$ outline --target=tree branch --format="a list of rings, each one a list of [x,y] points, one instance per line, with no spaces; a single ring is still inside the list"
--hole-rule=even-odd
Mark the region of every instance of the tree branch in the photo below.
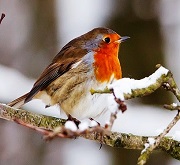
[[[0,117],[3,119],[16,122],[21,124],[22,125],[27,126],[38,131],[39,132],[45,135],[49,135],[53,133],[56,128],[63,128],[64,124],[65,124],[65,120],[53,117],[37,114],[29,112],[25,110],[18,110],[8,106],[0,103]],[[139,136],[131,134],[120,133],[116,132],[109,132],[109,134],[102,135],[101,133],[103,129],[101,127],[101,131],[97,131],[94,129],[93,131],[85,132],[84,132],[78,136],[101,143],[113,147],[131,149],[135,149],[140,150],[144,149],[144,144],[148,142],[149,137],[145,136]],[[180,155],[179,148],[180,142],[174,140],[170,137],[163,137],[157,149],[161,150],[166,152],[176,159],[180,160]],[[74,137],[74,135],[70,136],[68,137]],[[153,138],[157,138],[155,137],[150,137]],[[63,137],[65,136],[61,136],[59,137]]]
[[[156,90],[162,86],[165,87],[163,86],[167,87],[168,84],[172,89],[174,90],[172,90],[174,94],[178,99],[180,102],[180,94],[176,84],[172,76],[172,74],[171,72],[160,65],[155,66],[158,68],[155,73],[154,73],[148,77],[145,78],[140,80],[136,80],[129,78],[125,78],[121,79],[102,90],[99,90],[91,89],[91,94],[100,93],[98,94],[111,93],[114,91],[117,98],[119,95],[119,99],[124,100],[126,100],[138,97],[143,97],[151,94]],[[144,85],[145,83],[145,87]],[[116,91],[117,89],[117,93]]]

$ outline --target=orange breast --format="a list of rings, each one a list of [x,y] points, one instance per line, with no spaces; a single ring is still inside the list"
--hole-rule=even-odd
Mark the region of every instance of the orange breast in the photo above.
[[[94,56],[94,71],[97,81],[102,82],[109,82],[113,74],[115,79],[119,79],[122,78],[122,73],[119,58],[118,60],[118,56],[119,44],[117,43],[111,43],[111,44],[104,46],[98,50],[97,50],[95,55]]]

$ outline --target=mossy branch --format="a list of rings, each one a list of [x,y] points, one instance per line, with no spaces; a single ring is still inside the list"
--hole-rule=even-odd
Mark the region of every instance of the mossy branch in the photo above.
[[[0,103],[0,117],[3,119],[17,122],[21,124],[23,123],[27,124],[24,126],[28,126],[32,128],[38,128],[43,130],[47,130],[53,132],[55,128],[63,126],[65,124],[65,120],[53,117],[37,114],[23,110],[18,110],[8,106]],[[84,133],[79,136],[90,140],[96,141],[103,144],[108,145],[112,147],[131,149],[135,149],[140,150],[144,149],[144,144],[148,142],[149,137],[145,136],[139,136],[131,134],[120,133],[116,132],[110,132],[109,135],[105,135],[102,137],[100,133],[96,132],[91,132],[87,133]],[[174,140],[170,137],[163,137],[158,147],[157,146],[157,150],[161,150],[166,152],[176,159],[180,160],[180,152],[179,148],[180,142]],[[42,130],[41,133],[45,133]]]

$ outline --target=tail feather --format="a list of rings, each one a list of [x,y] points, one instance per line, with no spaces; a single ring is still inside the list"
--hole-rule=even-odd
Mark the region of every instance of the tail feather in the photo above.
[[[26,94],[18,98],[7,104],[7,105],[15,108],[19,108],[25,104],[25,100],[27,97],[29,93],[26,93]]]

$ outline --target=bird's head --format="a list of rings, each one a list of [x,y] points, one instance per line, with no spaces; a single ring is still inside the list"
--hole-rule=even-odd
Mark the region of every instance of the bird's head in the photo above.
[[[113,47],[119,46],[119,44],[129,38],[128,36],[121,37],[121,36],[114,31],[110,29],[102,27],[98,27],[100,28],[95,28],[92,30],[79,37],[78,37],[71,41],[75,47],[81,47],[83,49],[87,50],[88,52],[93,51],[98,51],[100,49],[105,49]]]

